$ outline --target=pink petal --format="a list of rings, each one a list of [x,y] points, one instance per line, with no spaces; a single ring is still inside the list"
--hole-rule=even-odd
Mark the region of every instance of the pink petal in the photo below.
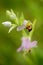
[[[20,52],[22,49],[22,47],[19,47],[17,50],[17,52]]]
[[[22,40],[22,47],[26,49],[28,49],[30,45],[30,43],[31,43],[29,38],[25,37],[23,37]]]
[[[36,47],[37,45],[37,41],[33,41],[30,46],[32,49],[32,47]]]
[[[22,40],[22,42],[28,44],[26,43],[30,43],[30,39],[26,37],[23,37]]]

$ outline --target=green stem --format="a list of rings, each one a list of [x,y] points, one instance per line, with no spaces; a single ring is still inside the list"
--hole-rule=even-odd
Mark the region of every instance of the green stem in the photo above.
[[[37,20],[35,19],[32,26],[32,30],[29,34],[30,40],[31,40],[33,33],[34,32]]]
[[[22,35],[26,37],[27,35],[25,31],[26,30],[22,30]]]

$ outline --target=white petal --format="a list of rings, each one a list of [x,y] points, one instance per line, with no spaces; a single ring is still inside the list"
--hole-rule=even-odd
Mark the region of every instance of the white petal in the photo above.
[[[2,22],[3,25],[9,27],[11,26],[11,22],[7,21],[6,22]]]
[[[15,25],[11,27],[8,32],[9,33],[17,26]]]
[[[24,20],[23,24],[25,25],[29,22],[27,20]]]
[[[25,27],[25,25],[22,25],[17,27],[17,31],[23,30]]]

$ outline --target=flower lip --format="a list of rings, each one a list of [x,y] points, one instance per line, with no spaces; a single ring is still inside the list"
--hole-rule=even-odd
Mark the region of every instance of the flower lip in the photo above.
[[[24,28],[28,29],[29,33],[32,29],[32,23],[29,22],[31,21],[24,20],[22,25],[17,27],[17,31],[20,31],[24,29]]]
[[[17,27],[17,31],[24,30],[22,29],[26,28],[26,25],[28,21],[26,20],[24,20],[22,25]]]
[[[26,29],[30,32],[32,30],[32,26],[30,25],[31,26],[27,26]]]

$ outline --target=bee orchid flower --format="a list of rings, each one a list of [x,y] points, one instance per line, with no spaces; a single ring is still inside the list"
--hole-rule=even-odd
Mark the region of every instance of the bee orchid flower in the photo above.
[[[27,31],[31,31],[32,29],[32,25],[31,21],[24,20],[22,25],[17,27],[17,31],[20,31],[24,29],[25,28],[29,30]]]
[[[37,47],[37,41],[35,41],[31,42],[30,39],[31,38],[24,37],[22,39],[22,44],[21,45],[17,50],[17,52],[19,52],[23,50],[23,51],[27,50],[25,51],[30,51],[31,49],[32,48]]]

